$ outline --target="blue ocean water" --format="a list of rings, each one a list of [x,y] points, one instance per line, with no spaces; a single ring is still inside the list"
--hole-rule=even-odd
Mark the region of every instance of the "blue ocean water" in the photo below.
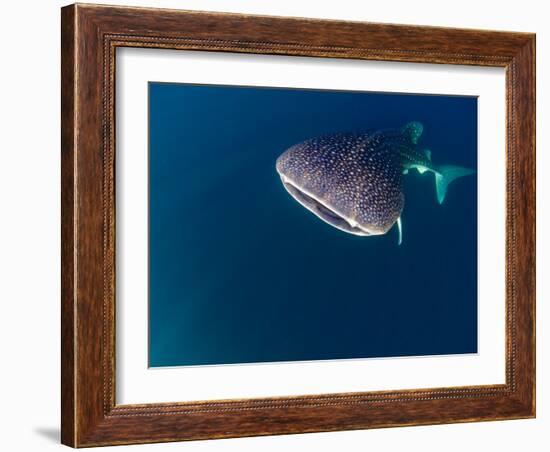
[[[465,177],[452,182],[443,205],[437,203],[433,174],[411,171],[405,178],[405,205],[403,213],[403,243],[399,247],[396,227],[383,236],[359,237],[340,231],[321,221],[287,194],[274,167],[276,158],[292,145],[309,138],[336,132],[400,127],[411,121],[420,121],[425,127],[419,145],[431,149],[433,162],[477,168],[477,99],[473,97],[173,84],[149,83],[149,363],[151,367],[473,353],[477,352],[477,175]]]

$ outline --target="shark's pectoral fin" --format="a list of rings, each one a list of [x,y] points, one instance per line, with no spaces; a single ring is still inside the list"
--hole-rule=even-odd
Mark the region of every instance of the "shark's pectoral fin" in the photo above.
[[[398,230],[398,245],[401,245],[402,243],[402,222],[401,217],[399,217],[396,222]]]
[[[442,204],[445,198],[448,186],[451,182],[458,178],[469,175],[474,173],[475,171],[472,169],[456,166],[446,165],[442,165],[434,171],[435,175],[435,179],[437,198],[439,203]]]

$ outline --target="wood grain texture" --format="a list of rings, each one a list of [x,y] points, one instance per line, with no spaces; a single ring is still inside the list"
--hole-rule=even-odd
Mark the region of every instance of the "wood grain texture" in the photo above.
[[[62,9],[62,442],[73,447],[322,431],[534,417],[535,413],[535,38],[533,34],[255,16],[76,4]],[[506,73],[507,136],[506,303],[506,384],[502,385],[235,400],[208,402],[181,402],[122,406],[115,403],[115,108],[114,99],[116,48],[123,46],[306,56],[505,67]]]
[[[62,74],[61,89],[62,95],[61,102],[62,120],[61,141],[61,228],[61,255],[62,259],[61,284],[61,300],[62,304],[61,315],[61,388],[62,392],[61,409],[63,417],[61,433],[61,439],[64,444],[75,444],[75,428],[74,430],[76,388],[74,384],[75,369],[74,354],[75,327],[74,316],[76,311],[73,305],[76,298],[74,292],[74,252],[75,248],[74,233],[74,167],[75,147],[74,143],[75,133],[75,92],[74,88],[75,80],[75,66],[74,51],[75,47],[74,8],[67,8],[62,10],[61,48],[61,68]]]

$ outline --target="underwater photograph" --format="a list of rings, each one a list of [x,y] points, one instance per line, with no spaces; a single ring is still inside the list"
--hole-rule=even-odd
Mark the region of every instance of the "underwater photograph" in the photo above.
[[[478,99],[474,96],[416,94],[148,82],[149,187],[148,214],[149,339],[148,360],[149,367],[217,365],[467,354],[478,353],[477,209]]]

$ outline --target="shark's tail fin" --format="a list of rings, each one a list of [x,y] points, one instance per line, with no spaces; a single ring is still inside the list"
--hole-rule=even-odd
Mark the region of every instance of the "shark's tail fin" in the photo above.
[[[448,186],[451,182],[458,178],[469,175],[470,175],[476,172],[472,169],[457,166],[447,165],[441,165],[434,171],[435,175],[436,190],[438,202],[442,204],[445,198]]]

